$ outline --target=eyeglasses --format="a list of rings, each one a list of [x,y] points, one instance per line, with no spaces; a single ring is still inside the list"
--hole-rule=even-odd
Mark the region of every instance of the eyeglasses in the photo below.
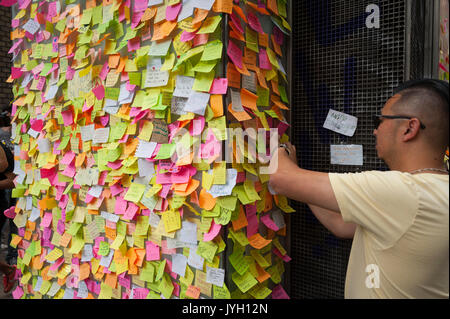
[[[375,115],[373,118],[373,122],[375,129],[379,129],[378,128],[381,123],[383,118],[386,119],[406,119],[410,120],[416,117],[414,117],[399,115]],[[419,120],[420,127],[421,129],[425,129],[426,128],[424,124]]]

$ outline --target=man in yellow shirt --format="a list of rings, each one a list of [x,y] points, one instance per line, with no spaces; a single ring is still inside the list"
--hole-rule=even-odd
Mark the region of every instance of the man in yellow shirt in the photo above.
[[[335,235],[353,239],[346,279],[345,298],[449,298],[449,177],[443,161],[444,155],[449,143],[449,111],[448,82],[427,79],[407,82],[386,103],[375,121],[374,133],[378,157],[385,161],[391,170],[386,172],[374,171],[342,174],[314,172],[302,169],[297,166],[294,147],[289,144],[278,150],[271,160],[272,172],[269,185],[274,192],[308,204],[318,219]]]

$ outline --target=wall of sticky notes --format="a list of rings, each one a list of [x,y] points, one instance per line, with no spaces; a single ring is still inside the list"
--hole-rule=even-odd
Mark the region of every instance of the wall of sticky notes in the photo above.
[[[12,43],[13,64],[9,81],[13,82],[12,110],[16,184],[13,195],[18,200],[14,210],[14,221],[19,231],[11,240],[19,255],[17,263],[19,284],[13,291],[14,298],[110,299],[233,298],[289,298],[283,283],[284,264],[290,260],[286,243],[286,214],[293,212],[285,197],[269,194],[267,177],[259,168],[269,165],[246,148],[248,143],[241,134],[230,144],[230,129],[261,129],[263,138],[257,140],[257,149],[265,155],[269,150],[270,131],[276,129],[281,141],[288,141],[289,82],[286,52],[290,31],[287,0],[248,1],[216,0],[91,0],[41,1],[21,0],[13,5]],[[224,155],[227,147],[233,148],[228,162]],[[245,161],[236,160],[242,154]]]

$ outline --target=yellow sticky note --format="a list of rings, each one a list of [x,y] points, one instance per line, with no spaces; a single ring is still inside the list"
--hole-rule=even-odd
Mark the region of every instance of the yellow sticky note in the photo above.
[[[131,183],[131,184],[124,198],[126,200],[131,201],[137,204],[140,200],[142,197],[143,193],[144,193],[146,188],[145,185],[140,184],[136,183]]]
[[[173,232],[181,228],[181,217],[179,212],[177,211],[167,211],[162,213],[162,219],[164,223],[165,229],[167,233]]]

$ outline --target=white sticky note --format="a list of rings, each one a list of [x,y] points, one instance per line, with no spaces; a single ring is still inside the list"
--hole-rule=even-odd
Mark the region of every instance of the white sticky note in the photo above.
[[[358,120],[356,117],[337,111],[330,109],[326,119],[323,125],[324,128],[331,130],[349,137],[353,136],[357,127]]]
[[[172,96],[189,98],[190,94],[191,94],[193,85],[194,85],[195,79],[194,77],[183,76],[177,75],[176,78],[176,86]]]
[[[185,276],[186,267],[187,263],[187,258],[183,255],[179,254],[176,254],[172,255],[172,271],[183,277]]]
[[[26,31],[33,35],[39,30],[40,26],[40,24],[33,19],[30,19],[24,24],[22,28]]]
[[[226,184],[220,185],[222,184],[213,184],[209,190],[206,191],[213,196],[215,198],[219,197],[220,196],[227,196],[232,194],[233,189],[236,184],[237,176],[237,170],[235,169],[227,169],[226,176]],[[213,174],[213,170],[209,170],[208,172],[209,174]]]
[[[189,250],[188,263],[189,265],[195,268],[203,271],[204,259],[204,258],[200,256],[196,253],[197,247],[197,245],[194,249],[192,246]]]
[[[344,165],[363,166],[363,145],[330,145],[330,150],[331,164],[336,165]]]
[[[176,233],[176,239],[178,240],[186,243],[197,244],[197,224],[186,221],[182,221],[182,226],[180,230]]]
[[[81,133],[81,138],[83,142],[92,140],[94,135],[95,129],[95,125],[93,124],[89,125],[83,126],[80,127]]]
[[[94,131],[93,142],[95,144],[105,143],[108,141],[110,128],[108,127],[104,128],[101,128],[97,129]]]
[[[212,7],[215,1],[216,0],[196,0],[194,4],[194,7],[201,9],[207,10],[211,10]]]
[[[213,284],[219,287],[223,287],[225,273],[224,269],[215,268],[211,268],[207,266],[206,277],[206,282],[209,283]]]
[[[191,93],[184,107],[184,111],[189,112],[191,112],[203,116],[208,103],[210,98],[210,94],[201,92],[193,91],[191,91]]]
[[[135,157],[142,158],[150,158],[152,155],[157,145],[157,143],[153,142],[148,142],[143,140],[139,140],[139,144],[137,148],[135,153]]]
[[[159,58],[155,59],[150,58],[148,64],[147,64],[145,84],[144,83],[144,88],[153,87],[158,87],[167,85],[169,77],[169,72],[167,71],[161,71],[160,69],[162,65],[161,63],[161,59]]]

